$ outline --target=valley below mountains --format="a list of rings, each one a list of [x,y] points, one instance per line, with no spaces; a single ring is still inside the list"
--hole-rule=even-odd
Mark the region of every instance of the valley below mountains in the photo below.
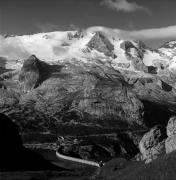
[[[157,179],[155,172],[150,170],[165,162],[169,164],[175,158],[176,140],[176,41],[168,42],[158,49],[152,49],[146,46],[143,42],[123,39],[115,36],[111,36],[105,32],[85,30],[83,31],[76,31],[41,33],[32,35],[14,36],[2,36],[0,43],[0,112],[8,116],[18,126],[20,134],[22,138],[23,145],[32,150],[40,149],[59,150],[65,155],[96,162],[104,162],[105,164],[94,178],[101,179],[141,179]],[[131,169],[136,170],[140,173],[134,173],[130,176],[122,177],[122,173],[131,172]],[[162,174],[160,179],[166,180],[170,176],[166,173],[158,172]],[[143,175],[144,171],[151,172],[151,176]],[[171,171],[175,171],[175,165]]]

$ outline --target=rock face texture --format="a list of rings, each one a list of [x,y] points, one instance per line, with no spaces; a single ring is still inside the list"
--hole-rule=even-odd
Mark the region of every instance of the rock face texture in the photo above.
[[[22,110],[17,110],[19,107],[15,111],[9,111],[9,116],[13,117],[20,125],[25,132],[40,130],[45,131],[46,126],[46,130],[57,135],[73,136],[84,136],[87,138],[82,138],[81,143],[76,146],[71,144],[67,146],[69,150],[69,154],[77,154],[78,157],[100,161],[104,156],[106,161],[112,157],[121,155],[126,156],[132,156],[136,153],[137,149],[133,141],[133,137],[128,135],[129,129],[143,129],[145,126],[142,115],[143,105],[140,100],[139,101],[119,73],[111,70],[94,70],[92,66],[88,67],[86,71],[84,70],[84,66],[70,64],[64,65],[57,65],[62,67],[59,72],[50,74],[50,77],[46,80],[37,88],[20,97],[19,106],[23,107]],[[116,132],[118,137],[117,136],[114,140],[105,136],[104,142],[102,138],[95,138],[94,141],[89,139],[89,135],[93,134],[98,136],[98,134],[110,134]],[[24,125],[23,121],[24,115],[29,108],[33,111],[32,115],[25,115],[26,121]],[[112,147],[105,146],[104,144],[109,144],[108,141],[112,141]],[[22,113],[16,113],[14,112],[24,112]],[[121,132],[121,136],[117,134]],[[40,117],[41,114],[45,114],[44,115]],[[37,117],[34,116],[38,113]],[[52,119],[49,122],[48,119]]]
[[[35,56],[31,56],[30,58],[25,61],[22,68],[19,76],[19,80],[22,82],[24,82],[24,89],[25,91],[30,90],[33,88],[34,88],[38,85],[39,81],[39,61]]]
[[[164,129],[158,126],[157,126],[153,128],[150,131],[144,135],[139,144],[139,148],[141,153],[143,157],[143,161],[144,159],[146,163],[148,163],[162,155],[165,154],[165,143],[164,139],[166,138],[166,133],[165,135]]]
[[[1,111],[6,113],[16,121],[23,133],[44,133],[48,132],[57,136],[61,135],[68,136],[85,136],[86,139],[82,138],[81,140],[88,146],[86,148],[82,143],[77,145],[77,150],[73,150],[73,145],[69,146],[71,154],[74,153],[83,158],[100,161],[104,156],[106,160],[119,155],[133,157],[137,152],[136,142],[137,137],[132,133],[133,128],[142,130],[146,128],[143,118],[143,104],[136,96],[129,85],[125,81],[120,72],[108,67],[98,64],[96,68],[93,65],[81,64],[75,60],[71,63],[67,63],[55,65],[48,65],[42,66],[42,63],[34,57],[30,57],[24,64],[23,68],[19,71],[19,75],[24,81],[25,87],[28,87],[28,92],[22,92],[16,89],[17,102],[16,100],[13,107],[8,103],[6,107],[3,103],[2,106]],[[31,83],[30,79],[26,78],[29,70],[38,74],[36,79]],[[88,138],[92,134],[96,136],[97,135],[105,134],[106,139],[99,138],[94,141]],[[40,81],[42,72],[45,72],[46,78],[45,80]],[[110,148],[104,145],[109,142],[110,140],[114,145]],[[118,136],[113,139],[109,138],[108,135],[114,133]],[[3,92],[8,94],[6,90],[2,90],[6,92]],[[47,66],[47,72],[45,68]],[[88,150],[87,155],[85,155]]]
[[[167,138],[165,143],[166,151],[167,154],[172,152],[176,150],[176,136],[172,136]]]
[[[140,100],[137,99],[135,94],[132,91],[119,72],[112,69],[98,66],[94,70],[95,66],[89,66],[85,68],[86,64],[81,65],[75,60],[74,65],[69,63],[67,64],[56,65],[60,71],[52,72],[52,66],[49,66],[48,71],[49,77],[39,87],[32,91],[20,97],[20,103],[23,107],[28,106],[32,107],[36,110],[55,118],[69,124],[74,123],[75,125],[80,124],[87,127],[89,126],[93,128],[97,126],[101,129],[118,128],[127,128],[131,126],[139,126],[144,127],[143,119],[142,114],[143,109],[143,105]]]
[[[125,42],[121,43],[120,47],[125,50],[125,54],[128,60],[131,61],[132,66],[137,70],[145,72],[148,72],[147,66],[144,64],[142,60],[144,55],[145,49],[142,47],[144,46],[136,47],[132,42],[128,41],[123,41]],[[139,42],[138,46],[140,44]]]
[[[167,129],[167,135],[168,137],[172,136],[176,134],[176,116],[172,117],[171,117],[168,122]]]
[[[163,90],[159,80],[151,76],[142,78],[135,74],[127,73],[119,71],[108,65],[103,64],[96,59],[93,64],[84,63],[74,59],[59,64],[51,65],[45,63],[32,56],[24,62],[23,66],[19,72],[20,79],[19,84],[23,82],[28,91],[20,94],[21,90],[17,88],[14,93],[9,94],[12,90],[10,84],[8,89],[1,89],[9,98],[9,103],[2,104],[1,112],[5,112],[15,120],[24,134],[38,132],[38,134],[44,133],[55,134],[56,136],[71,136],[73,141],[77,136],[81,136],[78,144],[65,142],[64,153],[74,154],[78,157],[97,161],[101,161],[101,157],[105,161],[118,156],[133,158],[138,152],[138,144],[144,132],[146,132],[146,128],[150,128],[154,125],[159,124],[163,125],[168,119],[169,115],[169,110],[162,114],[159,107],[156,112],[150,104],[148,105],[142,101],[147,99],[153,104],[158,103],[165,106],[169,109],[172,103],[167,104],[166,98],[173,98],[173,92]],[[142,142],[144,147],[142,151],[143,159],[148,160],[154,159],[163,152],[162,133],[157,135],[160,131],[158,128],[149,134],[149,139],[143,139]],[[28,71],[37,74],[32,82],[28,77]],[[159,115],[156,119],[150,120],[157,111]],[[91,135],[99,136],[99,138],[90,139]],[[115,137],[108,138],[113,133],[115,133]],[[2,102],[6,102],[2,94]],[[163,116],[165,120],[159,120]],[[158,94],[158,89],[162,92]],[[113,144],[111,147],[109,141]]]
[[[88,159],[99,161],[105,157],[105,161],[119,156],[131,158],[135,157],[139,152],[138,146],[141,139],[140,149],[144,159],[149,161],[155,158],[164,152],[164,132],[158,127],[151,130],[148,135],[142,136],[156,125],[166,126],[170,117],[175,115],[176,111],[176,86],[174,66],[174,57],[168,56],[164,49],[152,50],[146,47],[142,42],[136,41],[119,39],[118,37],[112,37],[102,32],[87,31],[83,32],[56,32],[19,37],[5,37],[4,41],[8,40],[11,42],[9,49],[19,40],[24,44],[24,48],[18,60],[11,60],[6,59],[2,66],[12,70],[0,75],[0,109],[0,113],[6,113],[9,117],[13,117],[14,121],[19,125],[22,135],[30,137],[24,142],[43,142],[43,139],[37,138],[42,134],[45,141],[49,135],[57,137],[60,136],[65,136],[65,145],[64,152]],[[36,53],[28,58],[23,62],[23,52]],[[74,139],[78,139],[78,143],[74,145]],[[72,142],[66,143],[70,137]],[[18,53],[15,53],[16,49],[14,49],[15,58]],[[174,48],[169,48],[170,53]],[[114,145],[110,146],[109,142]],[[7,54],[3,54],[10,58]]]
[[[141,102],[137,99],[133,93],[128,87],[124,85],[118,77],[112,80],[107,77],[103,74],[101,75],[97,73],[92,74],[88,72],[84,72],[76,68],[67,66],[66,68],[63,68],[58,76],[64,75],[65,77],[61,79],[51,78],[43,83],[35,92],[33,96],[33,92],[28,94],[27,96],[23,97],[22,103],[28,99],[30,100],[36,101],[36,108],[41,111],[47,111],[49,114],[59,116],[59,112],[65,111],[64,114],[63,121],[67,121],[67,118],[73,117],[75,121],[83,121],[80,119],[87,119],[86,123],[92,123],[97,122],[105,127],[112,126],[108,123],[114,124],[112,122],[117,120],[116,126],[118,126],[118,122],[125,123],[130,125],[137,124],[142,125],[142,121],[141,112],[143,107]],[[44,93],[42,94],[42,100],[40,100],[40,92]],[[48,105],[52,103],[52,107]],[[35,99],[31,98],[35,97]]]
[[[166,153],[171,153],[171,152],[176,150],[176,117],[174,116],[175,117],[171,117],[168,123],[167,128],[167,132],[168,138],[167,138],[165,143],[166,149]]]
[[[175,97],[175,88],[166,82],[161,80],[161,79],[156,76],[150,75],[149,74],[146,76],[136,75],[138,74],[131,75],[126,73],[124,75],[126,78],[129,84],[133,85],[133,89],[136,93],[139,99],[145,101],[152,102],[153,104],[157,104],[161,109],[170,111],[175,112],[176,108]]]
[[[23,85],[24,91],[29,91],[34,88],[35,88],[47,78],[48,73],[50,66],[44,62],[40,61],[34,54],[27,59],[25,60],[23,65],[19,74],[19,80]]]
[[[96,33],[93,37],[89,42],[87,45],[91,50],[94,49],[105,54],[107,56],[115,57],[114,56],[113,52],[114,48],[114,47],[105,35],[102,35],[104,34],[100,32],[96,32]]]

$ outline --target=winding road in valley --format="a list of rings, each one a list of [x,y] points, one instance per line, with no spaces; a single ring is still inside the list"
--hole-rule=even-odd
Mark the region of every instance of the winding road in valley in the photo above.
[[[56,157],[60,159],[64,159],[65,160],[74,162],[83,164],[97,167],[100,167],[99,163],[93,162],[95,161],[90,161],[77,158],[67,156],[60,154],[57,150],[56,153]]]

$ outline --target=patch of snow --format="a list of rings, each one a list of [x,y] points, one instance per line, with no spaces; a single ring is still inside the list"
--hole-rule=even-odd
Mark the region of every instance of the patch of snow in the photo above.
[[[169,64],[168,70],[169,69],[171,71],[175,71],[176,69],[176,57],[175,56]]]
[[[163,59],[160,55],[159,53],[153,52],[149,50],[146,50],[146,54],[145,52],[144,55],[143,61],[146,66],[152,66],[153,64],[153,60],[158,59]],[[166,61],[168,60],[166,59],[165,59]]]
[[[129,63],[129,59],[128,61],[125,54],[125,50],[120,47],[120,45],[125,41],[121,40],[116,40],[118,41],[114,41],[114,54],[118,57],[116,59],[117,63]]]
[[[164,48],[160,48],[159,51],[166,55],[166,56],[171,57],[173,52],[173,50],[172,49]]]

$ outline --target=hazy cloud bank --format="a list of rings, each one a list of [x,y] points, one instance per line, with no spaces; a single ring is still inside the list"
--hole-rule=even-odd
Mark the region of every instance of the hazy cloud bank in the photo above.
[[[108,37],[113,37],[130,40],[139,40],[150,43],[154,48],[153,44],[160,41],[160,40],[165,41],[171,39],[176,39],[176,25],[172,26],[160,28],[147,29],[141,30],[131,31],[127,31],[119,29],[114,28],[116,29],[106,27],[98,26],[91,27],[83,31],[83,32],[87,33],[88,32],[94,32],[99,31],[104,32],[107,36]],[[5,38],[2,36],[0,36],[0,55],[9,59],[19,59],[27,58],[30,54],[26,48],[18,37],[15,37]],[[66,49],[62,47],[60,47],[60,42],[59,42],[53,46],[51,44],[51,49],[53,49],[53,54],[54,56],[58,56],[66,51]],[[33,44],[37,47],[39,45]],[[40,48],[41,50],[42,52],[42,48]],[[47,54],[48,56],[48,51]]]
[[[141,5],[139,5],[135,2],[130,2],[127,0],[104,0],[99,4],[106,6],[111,9],[114,10],[118,11],[122,11],[126,13],[132,13],[138,11],[143,11],[149,14],[152,12],[148,9],[148,8]]]
[[[171,26],[160,28],[146,29],[142,30],[130,31],[125,31],[125,30],[109,28],[100,26],[96,26],[88,28],[87,31],[101,31],[110,36],[115,36],[126,39],[131,39],[144,40],[161,39],[176,39],[176,24],[175,26]]]

